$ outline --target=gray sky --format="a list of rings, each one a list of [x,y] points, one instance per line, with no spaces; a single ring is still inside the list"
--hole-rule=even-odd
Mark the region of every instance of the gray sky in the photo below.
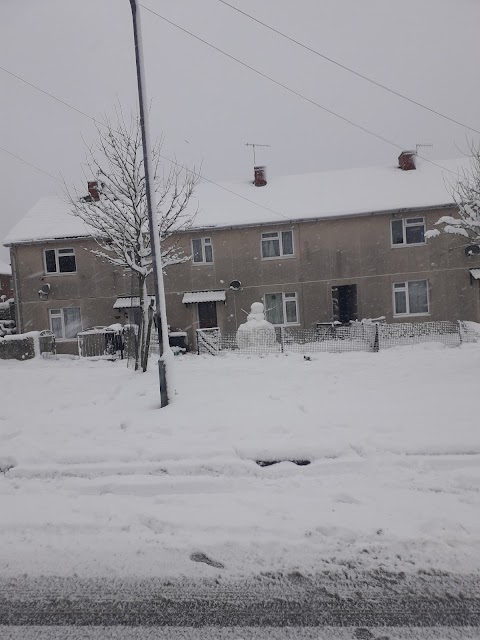
[[[148,90],[151,101],[151,134],[165,134],[164,153],[192,166],[203,162],[203,174],[214,180],[249,180],[252,174],[252,155],[245,142],[268,143],[272,148],[259,151],[258,160],[268,166],[269,174],[287,174],[347,167],[395,164],[398,150],[305,102],[191,38],[142,9]],[[480,85],[477,80],[479,0],[263,0],[229,0],[233,4],[308,45],[476,129],[480,129]],[[112,114],[117,99],[127,114],[136,106],[136,85],[129,0],[0,0],[0,65],[95,117]],[[432,143],[434,148],[422,151],[433,159],[459,156],[473,134],[375,87],[284,40],[214,0],[142,0],[145,5],[315,101],[409,149],[417,143]],[[0,145],[50,173],[80,184],[84,181],[81,165],[85,155],[82,138],[91,142],[95,132],[92,122],[0,70]],[[55,181],[0,151],[2,202],[0,214],[0,240],[39,197],[60,192]],[[8,259],[8,251],[0,246],[0,259]]]

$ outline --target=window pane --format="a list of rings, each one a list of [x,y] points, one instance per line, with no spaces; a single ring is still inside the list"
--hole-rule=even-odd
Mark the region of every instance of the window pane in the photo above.
[[[278,239],[274,239],[270,240],[262,240],[262,257],[265,258],[277,257],[280,256],[280,243]]]
[[[286,311],[286,322],[289,323],[296,323],[297,321],[297,307],[296,300],[287,300],[285,305]]]
[[[205,262],[212,263],[213,261],[213,254],[212,245],[210,244],[206,244],[204,248],[205,254]]]
[[[55,337],[60,339],[63,338],[62,329],[62,325],[61,318],[59,317],[51,317],[50,320],[50,326],[51,330]]]
[[[282,247],[283,255],[293,255],[293,235],[292,231],[288,231],[286,232],[282,232]]]
[[[409,305],[409,309],[410,313],[428,313],[427,281],[423,280],[424,281],[414,281],[408,283]]]
[[[68,272],[76,272],[76,261],[74,255],[59,255],[58,259],[59,267],[59,271],[63,273]]]
[[[81,323],[80,308],[65,308],[64,312],[65,338],[74,338],[81,329]]]
[[[193,262],[203,262],[202,245],[201,239],[194,239],[193,241],[192,239],[193,257]]]
[[[58,249],[58,253],[61,254],[69,254],[73,255],[74,254],[74,250],[70,248],[65,248],[67,249]]]
[[[283,324],[283,305],[282,294],[281,293],[277,294],[269,294],[265,295],[265,299],[266,317],[267,321],[273,324]]]
[[[395,314],[407,314],[406,299],[406,291],[395,291]]]
[[[392,244],[403,244],[403,220],[394,220],[391,222]]]
[[[425,243],[424,232],[424,224],[420,224],[422,225],[407,226],[405,230],[406,234],[406,240],[407,244]]]
[[[46,272],[49,273],[55,273],[56,271],[55,251],[53,250],[46,250],[45,252],[45,256]]]

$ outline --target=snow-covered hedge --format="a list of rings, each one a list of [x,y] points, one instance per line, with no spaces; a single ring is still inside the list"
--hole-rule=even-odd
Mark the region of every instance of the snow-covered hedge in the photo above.
[[[25,360],[39,357],[45,353],[54,353],[55,349],[55,341],[53,335],[42,332],[34,331],[23,334],[15,335],[8,335],[0,339],[0,359],[10,359]]]

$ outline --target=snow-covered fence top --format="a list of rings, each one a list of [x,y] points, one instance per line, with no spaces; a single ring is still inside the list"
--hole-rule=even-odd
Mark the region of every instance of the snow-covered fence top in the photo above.
[[[55,340],[53,335],[49,332],[42,332],[34,331],[23,334],[13,335],[8,335],[0,339],[0,359],[9,359],[26,360],[55,353]]]
[[[477,337],[473,322],[440,322],[412,323],[395,323],[391,324],[372,322],[356,322],[349,325],[342,325],[334,323],[319,323],[315,328],[307,329],[284,327],[275,327],[275,341],[263,339],[261,335],[247,343],[238,341],[236,332],[223,332],[218,328],[197,331],[197,353],[202,354],[218,355],[227,352],[254,355],[262,355],[292,352],[306,354],[320,352],[335,352],[358,351],[376,352],[382,349],[415,344],[422,342],[439,342],[449,346],[457,346],[464,342],[475,342]]]

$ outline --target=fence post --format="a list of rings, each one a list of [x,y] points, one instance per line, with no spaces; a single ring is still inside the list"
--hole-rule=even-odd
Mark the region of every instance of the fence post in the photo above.
[[[280,327],[281,346],[281,352],[284,353],[284,331],[285,327],[283,326]]]
[[[375,335],[373,349],[374,352],[379,352],[379,323],[375,324]]]
[[[463,341],[462,336],[462,323],[459,319],[457,322],[459,335],[459,341],[460,345],[461,345]]]

